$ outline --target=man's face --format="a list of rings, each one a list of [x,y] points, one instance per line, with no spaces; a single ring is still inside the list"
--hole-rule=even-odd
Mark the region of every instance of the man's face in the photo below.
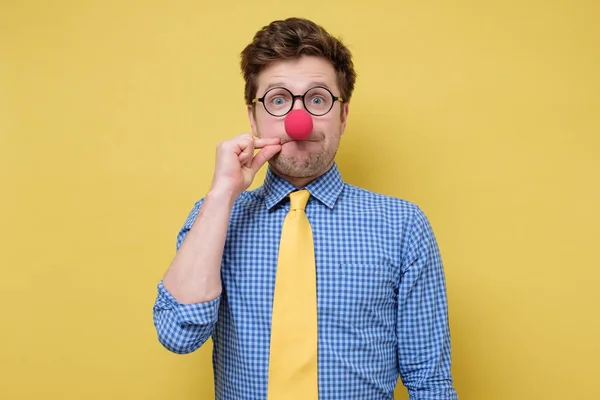
[[[307,140],[292,141],[285,132],[284,123],[285,117],[275,117],[267,113],[262,103],[255,103],[254,108],[249,105],[248,112],[253,134],[258,137],[265,138],[277,137],[281,139],[282,145],[281,151],[270,160],[269,164],[276,174],[294,178],[315,178],[326,172],[333,164],[340,140],[345,128],[348,111],[348,104],[336,101],[330,112],[322,116],[311,116],[313,120],[313,130]],[[299,59],[280,61],[274,63],[261,72],[258,78],[258,88],[256,97],[262,97],[269,88],[274,86],[286,88],[295,95],[302,95],[309,89],[316,86],[323,86],[327,88],[336,96],[340,96],[340,92],[337,82],[335,71],[330,62],[324,58],[312,56],[304,56]],[[304,109],[303,102],[299,98],[294,105],[294,109]]]

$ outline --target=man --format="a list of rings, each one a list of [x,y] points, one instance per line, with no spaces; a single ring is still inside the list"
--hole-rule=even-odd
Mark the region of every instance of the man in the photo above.
[[[311,399],[391,399],[399,376],[413,399],[457,399],[451,376],[450,345],[444,272],[436,241],[426,216],[415,204],[364,190],[343,182],[334,159],[345,127],[356,76],[349,50],[321,27],[308,20],[294,18],[274,22],[260,30],[242,53],[241,67],[246,81],[245,95],[252,132],[219,143],[212,186],[205,198],[196,203],[178,236],[178,252],[159,286],[153,315],[160,342],[175,354],[195,351],[212,335],[216,398],[220,400]],[[309,125],[307,138],[296,134],[291,113],[301,113]],[[254,191],[247,191],[258,169],[268,161],[268,171],[263,185]]]

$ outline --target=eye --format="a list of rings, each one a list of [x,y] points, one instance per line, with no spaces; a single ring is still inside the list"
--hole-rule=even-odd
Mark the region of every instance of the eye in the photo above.
[[[315,105],[321,105],[325,103],[325,99],[324,98],[319,96],[314,96],[316,97],[311,98],[311,103]]]
[[[281,96],[277,96],[271,99],[271,104],[275,105],[276,106],[281,106],[285,104],[286,102],[285,98]]]

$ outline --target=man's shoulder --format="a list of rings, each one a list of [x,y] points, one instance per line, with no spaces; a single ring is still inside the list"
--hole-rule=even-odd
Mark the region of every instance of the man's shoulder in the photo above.
[[[416,203],[403,198],[377,192],[353,185],[345,184],[344,193],[344,207],[354,209],[361,213],[368,214],[375,216],[380,220],[384,221],[392,226],[401,226],[418,234],[426,232],[431,232],[432,228],[428,217],[422,207]]]
[[[264,204],[264,190],[262,186],[251,190],[247,190],[241,193],[234,203],[234,207],[247,206],[258,204]]]
[[[262,203],[262,197],[257,189],[243,192],[235,201],[232,209],[232,213],[242,209],[246,209],[250,206],[260,204]],[[197,217],[207,197],[201,197],[194,203],[192,208],[184,224],[184,227],[191,227],[194,221]]]
[[[354,206],[359,208],[368,207],[375,207],[383,211],[392,212],[415,213],[420,212],[420,207],[415,203],[404,198],[378,192],[374,191],[358,186],[347,183],[344,183],[344,189],[342,193],[343,199],[344,201],[353,203]]]
[[[232,208],[231,213],[231,218],[234,219],[248,214],[249,213],[255,213],[267,210],[266,209],[264,195],[262,191],[262,187],[259,188],[242,192],[235,201]]]

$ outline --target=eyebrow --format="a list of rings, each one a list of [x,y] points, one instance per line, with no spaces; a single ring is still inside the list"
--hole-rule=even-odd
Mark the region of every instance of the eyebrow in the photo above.
[[[265,92],[275,87],[283,87],[287,89],[289,89],[286,83],[284,82],[272,82],[274,83],[270,83],[265,89],[264,92]],[[322,81],[312,81],[308,83],[308,88],[316,87],[317,86],[321,86],[326,88],[330,90],[329,85]]]

